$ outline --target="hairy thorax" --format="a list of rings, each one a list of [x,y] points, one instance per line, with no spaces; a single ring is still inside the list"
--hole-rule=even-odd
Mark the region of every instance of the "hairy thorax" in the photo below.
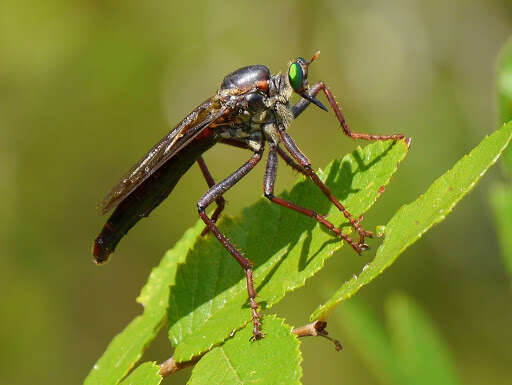
[[[279,73],[270,78],[270,86],[267,93],[254,89],[245,90],[236,88],[220,89],[218,95],[234,108],[236,118],[227,120],[231,123],[214,127],[219,138],[233,139],[247,143],[250,149],[259,150],[266,140],[279,143],[280,139],[279,130],[286,130],[293,119],[293,115],[289,107],[289,101],[292,91],[286,76]]]

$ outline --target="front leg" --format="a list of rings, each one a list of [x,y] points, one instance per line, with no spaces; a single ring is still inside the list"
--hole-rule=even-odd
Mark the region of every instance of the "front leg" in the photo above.
[[[341,229],[336,227],[323,216],[313,210],[299,206],[291,202],[274,196],[274,187],[277,171],[277,163],[278,161],[277,154],[280,148],[276,145],[272,143],[269,146],[269,151],[266,168],[264,183],[264,191],[265,197],[274,203],[312,218],[343,239],[352,246],[353,249],[359,254],[365,250],[365,245],[359,244],[347,235],[343,233]],[[294,164],[293,160],[287,158]]]
[[[282,142],[287,150],[303,169],[303,174],[312,179],[313,181],[327,197],[342,213],[359,235],[359,242],[358,244],[361,250],[366,250],[370,247],[364,243],[366,237],[372,237],[373,233],[364,230],[360,225],[360,221],[362,220],[362,216],[356,220],[334,196],[329,189],[321,180],[312,168],[309,159],[302,153],[293,140],[284,130],[278,130],[281,136]]]
[[[309,96],[314,97],[322,90],[327,98],[339,122],[344,133],[348,136],[354,139],[373,140],[398,140],[405,139],[407,142],[408,147],[410,143],[410,138],[406,139],[403,134],[383,135],[374,135],[362,133],[356,133],[352,132],[342,114],[340,106],[337,103],[333,94],[322,80],[311,87],[309,91]],[[309,106],[310,102],[306,99],[302,99],[291,108],[295,119],[297,117]]]

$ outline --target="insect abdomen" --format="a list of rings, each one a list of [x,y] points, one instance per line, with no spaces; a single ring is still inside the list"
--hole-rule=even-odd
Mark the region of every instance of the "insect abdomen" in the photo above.
[[[169,195],[185,172],[196,162],[200,155],[216,143],[217,139],[211,133],[207,135],[201,135],[194,140],[172,157],[140,185],[116,207],[114,211],[95,240],[93,247],[93,253],[96,263],[100,264],[106,261],[124,235],[142,218],[147,216]]]

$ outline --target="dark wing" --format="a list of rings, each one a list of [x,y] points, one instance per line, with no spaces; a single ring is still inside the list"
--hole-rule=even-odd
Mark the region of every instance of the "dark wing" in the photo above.
[[[168,160],[185,146],[206,128],[229,112],[229,107],[222,105],[216,96],[206,101],[196,108],[186,117],[168,134],[164,137],[135,165],[129,170],[116,186],[114,186],[104,199],[98,206],[99,211],[103,214],[109,211],[129,195],[143,182],[164,164]]]

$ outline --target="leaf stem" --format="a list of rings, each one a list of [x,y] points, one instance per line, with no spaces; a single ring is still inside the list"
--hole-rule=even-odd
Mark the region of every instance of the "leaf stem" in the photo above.
[[[343,349],[342,345],[339,341],[328,336],[328,333],[326,329],[327,325],[327,322],[317,320],[309,324],[294,329],[291,331],[299,337],[316,336],[323,337],[331,341],[335,346],[335,350],[339,351]]]

